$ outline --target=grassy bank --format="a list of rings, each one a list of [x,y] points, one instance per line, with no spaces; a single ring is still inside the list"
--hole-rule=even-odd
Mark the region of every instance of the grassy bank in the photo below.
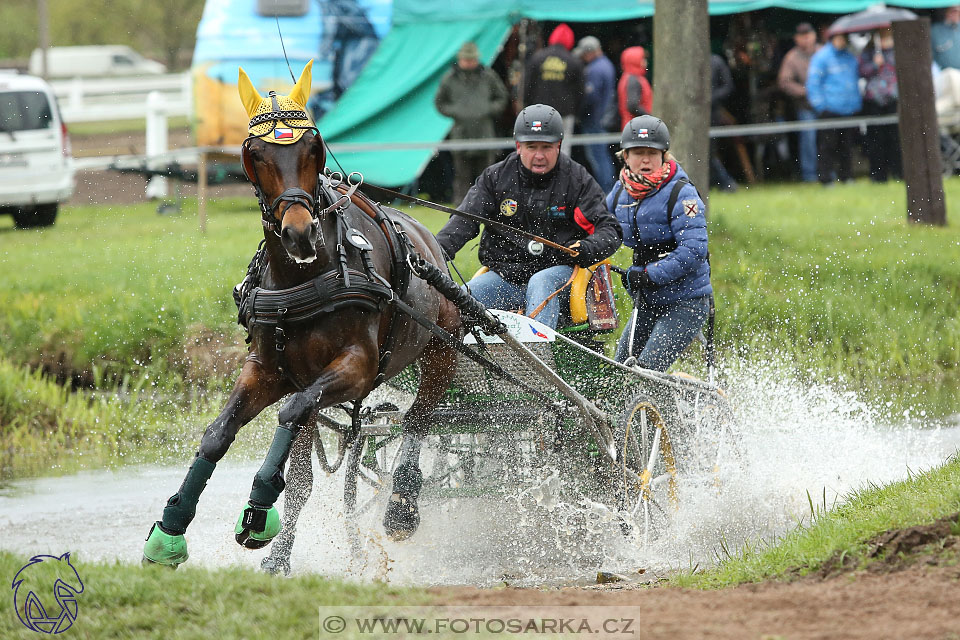
[[[743,353],[775,353],[795,361],[799,369],[826,375],[842,374],[858,382],[938,377],[957,369],[960,358],[960,262],[952,259],[960,247],[960,225],[932,228],[906,222],[903,186],[860,183],[824,189],[818,185],[771,186],[712,196],[711,257],[717,294],[719,342],[728,350]],[[212,202],[208,232],[200,235],[193,216],[158,217],[150,204],[118,208],[84,207],[66,209],[54,228],[23,233],[0,228],[0,276],[9,285],[0,291],[0,304],[6,311],[0,319],[0,354],[19,364],[45,365],[54,372],[83,373],[86,379],[116,379],[145,372],[186,377],[199,367],[199,378],[226,377],[231,372],[203,370],[202,351],[210,342],[232,352],[234,365],[242,351],[242,332],[236,325],[231,288],[241,277],[261,235],[253,199]],[[469,277],[477,266],[474,242],[458,254],[458,266]],[[435,231],[445,220],[443,213],[413,209]],[[948,201],[960,201],[960,179],[947,180]],[[622,248],[617,260],[625,264],[628,252]]]
[[[780,539],[768,544],[744,547],[733,555],[724,559],[716,568],[700,573],[682,573],[671,578],[671,584],[678,587],[717,588],[770,579],[783,579],[806,575],[824,568],[862,568],[873,559],[867,557],[872,550],[868,542],[886,531],[925,525],[960,511],[960,458],[954,457],[939,467],[925,473],[881,487],[868,487],[854,493],[837,508],[828,510],[811,499],[811,511],[807,521]],[[954,522],[952,535],[960,534],[960,522]],[[934,548],[931,553],[937,554],[943,550]],[[876,559],[883,560],[884,556],[881,552]]]
[[[212,571],[187,566],[174,572],[166,569],[84,562],[82,557],[72,557],[71,562],[84,584],[79,603],[77,620],[64,637],[97,639],[126,638],[188,639],[195,638],[317,638],[319,633],[318,606],[359,606],[377,604],[416,605],[431,602],[426,592],[414,589],[403,589],[382,584],[361,585],[310,575],[282,579],[245,569],[224,569]],[[37,637],[36,632],[29,631],[18,621],[11,604],[0,617],[0,637],[7,639]],[[28,560],[29,556],[0,552],[0,574],[11,579]],[[53,597],[43,592],[44,604]]]

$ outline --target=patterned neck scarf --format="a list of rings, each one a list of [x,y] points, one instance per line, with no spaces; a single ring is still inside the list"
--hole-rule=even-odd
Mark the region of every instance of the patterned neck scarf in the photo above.
[[[660,168],[648,175],[637,174],[631,171],[625,164],[620,173],[619,179],[630,196],[637,200],[641,200],[654,191],[665,181],[671,177],[675,171],[676,163],[671,160],[662,164]]]

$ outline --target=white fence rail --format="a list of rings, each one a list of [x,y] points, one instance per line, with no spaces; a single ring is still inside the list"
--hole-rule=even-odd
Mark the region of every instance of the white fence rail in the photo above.
[[[162,109],[167,115],[174,116],[190,115],[192,108],[192,79],[189,73],[151,76],[102,78],[93,79],[80,77],[63,80],[55,80],[50,83],[58,99],[64,121],[68,123],[146,118],[149,110],[148,96],[155,91],[161,96]]]

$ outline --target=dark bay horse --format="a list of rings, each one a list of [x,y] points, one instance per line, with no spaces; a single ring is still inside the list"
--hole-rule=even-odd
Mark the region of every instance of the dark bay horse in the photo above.
[[[416,361],[422,372],[418,397],[404,419],[404,435],[384,522],[387,533],[398,540],[410,536],[420,523],[417,503],[422,477],[419,468],[420,446],[428,428],[429,417],[450,381],[457,360],[454,351],[390,302],[396,296],[453,335],[462,335],[458,308],[422,280],[403,272],[407,263],[398,260],[403,246],[446,271],[442,252],[433,235],[415,219],[392,209],[385,218],[379,206],[355,194],[346,197],[321,176],[326,156],[323,140],[304,110],[310,91],[310,62],[289,96],[260,95],[241,68],[238,89],[251,123],[243,149],[243,164],[260,201],[264,228],[265,270],[249,301],[251,347],[235,386],[220,414],[205,430],[198,452],[179,490],[168,501],[161,520],[152,527],[143,552],[146,561],[175,567],[188,558],[184,533],[194,516],[199,495],[240,428],[267,407],[292,393],[279,412],[279,425],[262,467],[256,474],[250,498],[235,528],[237,542],[249,548],[262,548],[277,535],[281,527],[275,503],[285,485],[283,470],[294,439],[313,429],[321,409],[353,400],[357,408],[374,386]]]

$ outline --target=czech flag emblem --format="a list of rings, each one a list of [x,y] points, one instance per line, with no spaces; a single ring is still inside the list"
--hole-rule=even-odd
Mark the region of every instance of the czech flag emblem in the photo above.
[[[533,121],[532,124],[532,130],[537,131],[541,131],[542,129],[542,122],[540,121]]]
[[[529,325],[529,326],[531,330],[534,335],[540,338],[546,339],[550,338],[545,334],[539,331],[534,325],[530,324]]]
[[[639,129],[638,133],[640,137],[644,138],[648,137],[648,129],[643,128],[645,129]]]
[[[274,138],[278,140],[285,139],[293,139],[293,130],[289,128],[274,128]]]

